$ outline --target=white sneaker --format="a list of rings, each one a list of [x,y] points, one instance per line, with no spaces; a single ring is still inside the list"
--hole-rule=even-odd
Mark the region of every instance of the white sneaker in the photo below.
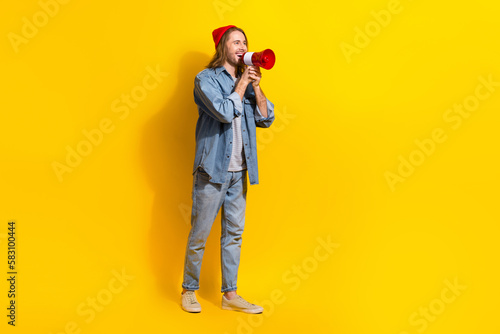
[[[242,311],[240,312],[255,314],[262,313],[264,309],[260,306],[253,304],[250,303],[241,297],[242,296],[237,295],[233,299],[229,300],[223,295],[222,298],[222,309],[227,310]]]
[[[188,312],[194,313],[198,313],[201,312],[201,306],[198,302],[195,295],[195,291],[187,290],[186,292],[182,294],[181,303],[182,309]]]

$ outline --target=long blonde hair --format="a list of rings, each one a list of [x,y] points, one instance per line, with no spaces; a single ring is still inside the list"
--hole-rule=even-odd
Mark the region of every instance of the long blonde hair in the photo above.
[[[237,27],[232,27],[225,32],[217,46],[214,56],[206,67],[206,68],[210,68],[214,69],[218,67],[223,66],[227,59],[227,53],[226,44],[228,40],[230,34],[234,31],[240,31],[244,35],[246,40],[246,35],[243,30]],[[244,69],[244,65],[242,64],[237,66],[236,73],[238,77],[243,73]],[[248,39],[247,41],[247,49],[248,47]]]

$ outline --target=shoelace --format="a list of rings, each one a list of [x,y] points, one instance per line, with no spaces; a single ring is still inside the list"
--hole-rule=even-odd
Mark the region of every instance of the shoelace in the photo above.
[[[252,304],[247,301],[240,296],[238,294],[237,298],[247,306],[254,306],[254,304]]]
[[[186,292],[186,295],[190,304],[195,304],[196,302],[195,296],[194,293],[190,292]]]

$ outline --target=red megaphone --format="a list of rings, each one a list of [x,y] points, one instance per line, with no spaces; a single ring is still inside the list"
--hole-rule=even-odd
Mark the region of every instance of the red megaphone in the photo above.
[[[261,52],[247,52],[242,55],[241,60],[245,65],[254,66],[258,66],[267,70],[271,69],[274,66],[276,57],[274,53],[271,49],[267,49]]]

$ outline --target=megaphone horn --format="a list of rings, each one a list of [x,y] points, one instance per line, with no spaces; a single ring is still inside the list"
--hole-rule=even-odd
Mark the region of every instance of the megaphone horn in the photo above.
[[[248,52],[244,53],[242,57],[241,56],[242,61],[245,65],[254,66],[258,66],[267,70],[271,69],[274,66],[276,58],[274,53],[271,49],[267,49],[261,52]]]

